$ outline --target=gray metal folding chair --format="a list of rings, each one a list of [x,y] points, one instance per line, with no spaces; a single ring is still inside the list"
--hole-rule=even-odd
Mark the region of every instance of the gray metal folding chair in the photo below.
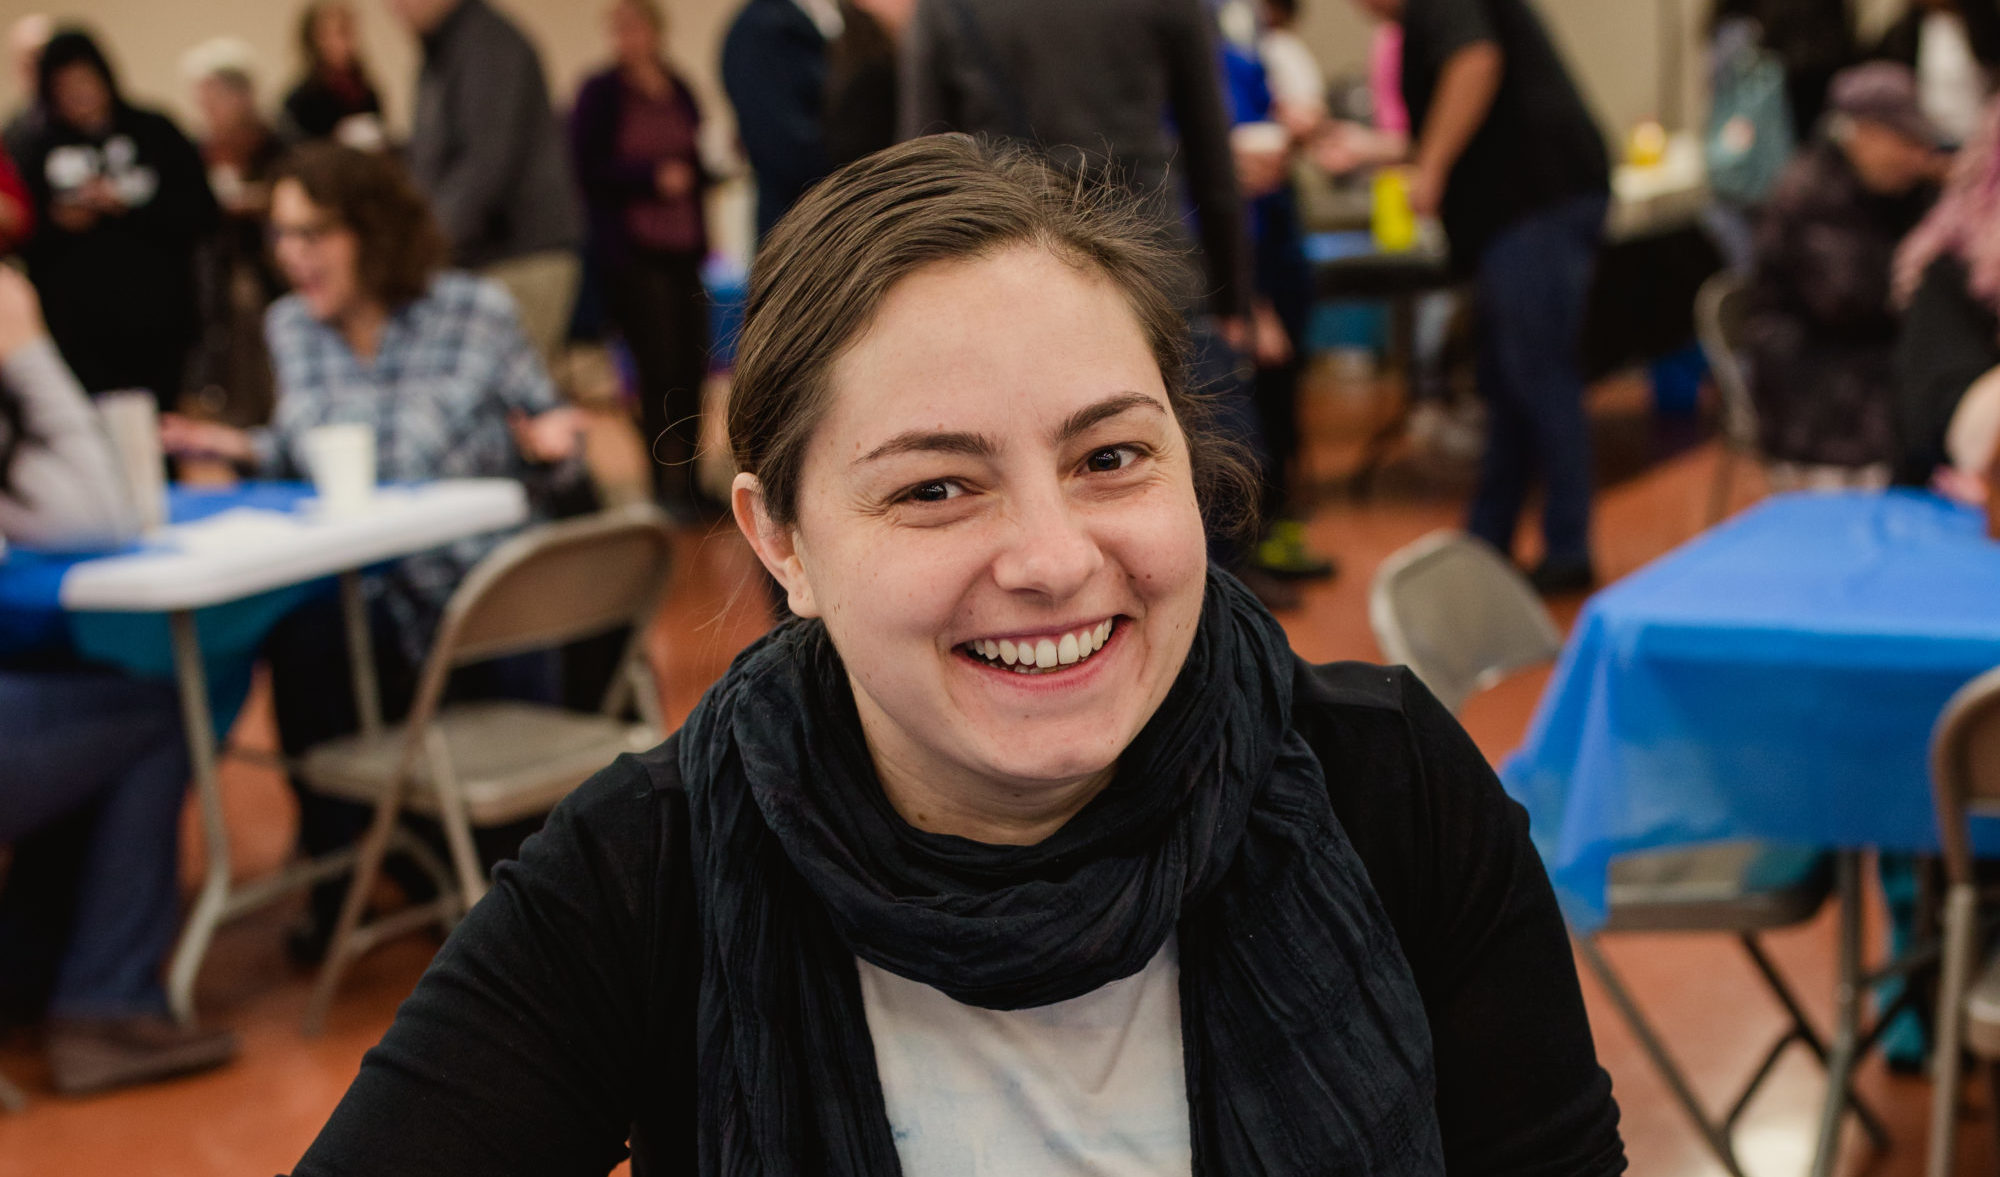
[[[1693,849],[1631,855],[1613,862],[1608,889],[1608,919],[1600,934],[1631,931],[1735,933],[1759,973],[1785,1010],[1791,1023],[1720,1120],[1707,1113],[1689,1081],[1592,936],[1575,936],[1580,955],[1600,982],[1682,1107],[1730,1174],[1743,1177],[1733,1144],[1733,1128],[1787,1048],[1799,1042],[1824,1063],[1827,1049],[1784,979],[1757,941],[1757,933],[1807,922],[1822,906],[1831,890],[1831,865],[1825,854],[1732,841]],[[1488,545],[1461,533],[1442,531],[1424,537],[1391,556],[1376,573],[1369,596],[1370,622],[1387,661],[1407,665],[1447,707],[1457,712],[1467,698],[1520,671],[1554,661],[1562,647],[1560,630],[1524,576]],[[1877,1142],[1887,1139],[1878,1119],[1850,1095],[1850,1104]]]
[[[1759,461],[1758,420],[1742,355],[1741,334],[1747,290],[1743,278],[1726,270],[1709,277],[1697,292],[1693,316],[1697,337],[1720,396],[1722,449],[1711,485],[1706,520],[1711,525],[1721,520],[1727,512],[1736,464],[1741,457]]]
[[[1978,962],[1983,952],[1979,884],[1968,830],[1971,816],[2000,816],[2000,668],[1976,678],[1951,699],[1941,717],[1932,740],[1932,773],[1947,888],[1943,926],[1943,961],[1932,1062],[1933,1084],[1927,1167],[1929,1177],[1947,1177],[1952,1171],[1957,1141],[1956,1123],[1963,1053],[1967,1051],[1986,1062],[1996,1098],[2000,1098],[2000,955]]]
[[[317,1033],[346,964],[383,940],[432,922],[449,925],[482,896],[486,883],[473,842],[473,830],[547,812],[571,790],[621,753],[649,748],[663,739],[657,689],[644,658],[645,641],[666,585],[671,564],[671,539],[665,515],[648,505],[530,529],[498,548],[474,568],[448,603],[406,722],[319,745],[302,758],[299,775],[316,792],[374,805],[374,818],[360,849],[342,912],[307,1013],[307,1033]],[[634,634],[598,712],[586,713],[517,701],[443,702],[451,671],[468,664],[554,646],[630,625]],[[363,926],[360,915],[404,812],[435,818],[443,829],[456,882],[435,900]],[[637,707],[639,722],[625,720],[627,706]]]

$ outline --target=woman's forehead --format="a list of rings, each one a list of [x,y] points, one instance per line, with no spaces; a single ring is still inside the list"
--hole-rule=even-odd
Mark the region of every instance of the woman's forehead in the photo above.
[[[1123,292],[1099,272],[1065,263],[1037,247],[1025,247],[974,260],[934,265],[915,272],[888,292],[869,327],[838,358],[830,375],[831,406],[823,432],[837,433],[840,446],[868,449],[906,430],[975,430],[994,436],[1025,432],[1047,434],[1058,423],[1106,398],[1136,393],[1168,408],[1164,384],[1148,339]]]

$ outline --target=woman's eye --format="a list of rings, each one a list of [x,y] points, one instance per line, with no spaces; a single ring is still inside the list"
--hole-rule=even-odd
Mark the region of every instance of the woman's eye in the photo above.
[[[1131,447],[1120,446],[1116,447],[1106,447],[1093,452],[1085,459],[1084,467],[1088,472],[1099,473],[1112,472],[1123,468],[1137,459],[1137,451]]]
[[[903,497],[906,501],[924,503],[940,503],[963,493],[963,489],[954,482],[940,479],[918,484],[907,491]]]

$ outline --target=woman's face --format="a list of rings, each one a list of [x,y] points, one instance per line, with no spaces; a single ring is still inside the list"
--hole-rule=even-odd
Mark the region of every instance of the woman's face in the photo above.
[[[615,61],[626,66],[637,66],[649,64],[657,60],[661,53],[662,35],[645,13],[631,4],[619,3],[613,5],[607,16],[607,29]]]
[[[300,182],[286,178],[273,188],[270,225],[276,259],[293,291],[301,297],[311,315],[322,322],[338,322],[353,313],[365,301],[358,274],[359,242],[357,234],[330,211],[313,202]]]
[[[196,105],[210,137],[224,137],[254,126],[257,120],[253,96],[241,87],[220,77],[210,76],[199,80],[195,86]]]
[[[1188,653],[1205,589],[1206,545],[1187,449],[1141,326],[1120,291],[1095,271],[1077,269],[1039,248],[1016,247],[984,259],[931,265],[890,290],[872,324],[833,366],[831,406],[808,447],[801,473],[797,520],[772,560],[798,613],[822,617],[848,669],[872,753],[885,774],[1003,792],[1012,804],[1108,771],[1168,693]]]
[[[65,124],[89,132],[103,130],[112,120],[112,98],[109,84],[96,66],[87,62],[75,62],[58,70],[51,81],[51,94],[57,117]]]
[[[345,71],[353,65],[357,52],[357,42],[353,11],[343,5],[330,5],[320,11],[315,20],[313,31],[313,41],[320,60],[326,67],[338,71]]]

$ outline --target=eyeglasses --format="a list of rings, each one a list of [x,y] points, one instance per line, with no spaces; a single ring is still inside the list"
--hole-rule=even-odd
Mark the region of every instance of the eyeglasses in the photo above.
[[[274,247],[282,244],[289,239],[309,247],[322,243],[326,238],[345,226],[331,217],[303,224],[287,225],[274,222],[267,226],[267,236]]]

